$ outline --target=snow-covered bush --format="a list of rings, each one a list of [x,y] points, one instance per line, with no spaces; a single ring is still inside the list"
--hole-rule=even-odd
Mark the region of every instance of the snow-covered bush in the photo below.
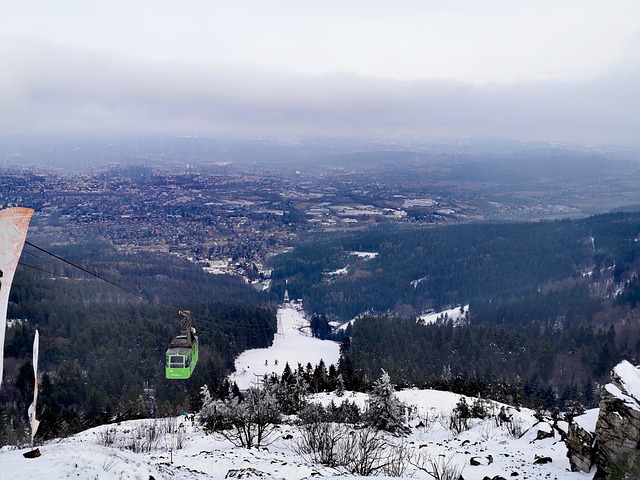
[[[307,403],[307,399],[309,392],[309,384],[305,379],[301,370],[292,371],[287,362],[282,376],[280,377],[276,374],[263,377],[263,386],[271,391],[277,399],[282,413],[286,415],[290,415],[298,413]]]
[[[130,427],[120,431],[114,427],[106,427],[96,431],[96,444],[133,451],[135,453],[148,453],[159,449],[163,446],[167,449],[180,449],[184,447],[187,439],[185,425],[174,417],[168,417],[135,421],[130,423]]]
[[[525,428],[524,421],[520,418],[514,418],[509,421],[503,424],[510,436],[516,439],[522,437],[526,429]]]
[[[457,434],[467,430],[470,428],[469,420],[473,418],[485,419],[491,416],[493,412],[493,408],[491,403],[482,399],[475,399],[470,406],[465,397],[460,397],[460,398],[449,417],[449,428]]]
[[[399,453],[394,447],[396,445],[388,441],[383,432],[373,427],[368,427],[361,429],[352,431],[347,437],[342,447],[347,454],[346,468],[349,473],[356,475],[369,476],[382,474],[383,475],[387,474],[391,467],[397,470],[397,463],[395,454]]]
[[[356,402],[350,402],[347,398],[337,406],[332,400],[327,407],[327,411],[332,421],[339,423],[356,424],[362,422],[362,413]]]
[[[345,389],[345,385],[343,377],[341,373],[338,375],[336,380],[335,391],[336,396],[341,397],[344,395]]]
[[[163,425],[159,419],[142,421],[129,431],[125,431],[131,435],[124,438],[124,447],[131,450],[135,453],[148,453],[157,449],[162,439],[169,433],[163,427]]]
[[[406,406],[396,397],[394,387],[391,383],[389,375],[383,370],[382,376],[374,383],[373,388],[369,395],[367,403],[366,421],[368,425],[372,426],[379,430],[383,430],[394,434],[405,435],[410,433],[410,429],[405,422],[406,414],[405,416]]]
[[[470,429],[469,420],[471,417],[471,411],[470,407],[466,401],[465,397],[461,397],[449,417],[449,429],[457,434]]]
[[[494,409],[494,404],[486,399],[476,398],[472,403],[470,409],[470,414],[472,418],[485,419],[493,415]]]
[[[235,445],[247,448],[269,444],[277,425],[281,423],[281,413],[277,400],[271,391],[265,388],[261,389],[251,388],[245,393],[244,398],[235,397],[224,401],[212,399],[206,385],[201,391],[203,406],[197,417],[199,423],[210,431],[218,433]]]
[[[114,428],[104,428],[97,433],[97,444],[100,445],[109,447],[113,446],[116,441],[117,435],[117,430]]]
[[[305,425],[314,423],[327,422],[332,421],[327,411],[323,405],[318,403],[308,403],[298,414],[298,423],[301,425]]]
[[[441,417],[441,413],[436,410],[435,408],[431,408],[431,409],[423,414],[415,413],[418,422],[416,427],[424,429],[424,431],[429,431],[432,427],[439,419]]]
[[[298,423],[303,425],[308,423],[323,422],[354,424],[360,423],[362,419],[362,414],[357,404],[347,399],[338,405],[333,400],[325,407],[318,403],[308,403],[298,414]]]

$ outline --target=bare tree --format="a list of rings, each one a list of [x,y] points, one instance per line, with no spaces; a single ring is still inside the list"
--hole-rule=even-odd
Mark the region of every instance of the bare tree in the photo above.
[[[345,464],[347,452],[345,452],[344,443],[349,434],[349,429],[346,425],[324,421],[312,421],[298,427],[301,434],[295,443],[294,448],[295,452],[315,463],[320,463],[332,467],[340,466]]]
[[[408,462],[419,470],[427,473],[432,476],[434,480],[459,480],[462,476],[464,466],[459,466],[454,460],[454,456],[439,455],[435,457],[425,452],[422,452]]]

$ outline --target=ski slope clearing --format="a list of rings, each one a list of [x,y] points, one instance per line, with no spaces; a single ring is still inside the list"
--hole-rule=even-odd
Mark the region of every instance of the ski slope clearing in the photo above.
[[[255,385],[259,385],[263,376],[273,373],[281,375],[287,361],[292,369],[296,369],[298,364],[305,365],[310,362],[314,367],[322,359],[328,368],[331,364],[337,364],[339,357],[339,343],[327,340],[321,340],[312,336],[309,327],[309,322],[300,306],[296,303],[290,302],[279,308],[277,313],[278,323],[278,330],[272,346],[268,348],[253,349],[243,352],[235,361],[236,372],[229,377],[231,382],[236,382],[241,391]]]
[[[98,427],[65,439],[52,441],[38,447],[43,455],[34,459],[25,459],[22,454],[30,449],[0,449],[0,479],[52,479],[73,478],[111,480],[128,479],[221,480],[227,478],[259,478],[296,480],[316,477],[329,478],[360,478],[339,470],[314,463],[295,452],[295,446],[300,435],[296,427],[287,423],[280,426],[272,444],[266,447],[247,449],[235,447],[217,435],[208,435],[189,419],[180,417],[168,419],[139,420]],[[593,474],[570,472],[565,446],[556,430],[552,437],[539,439],[539,432],[554,432],[550,425],[536,420],[531,410],[505,407],[513,422],[522,429],[522,435],[515,436],[497,422],[495,416],[483,420],[473,419],[468,430],[456,434],[446,426],[448,416],[461,397],[457,394],[431,390],[407,390],[397,392],[398,397],[410,407],[411,434],[404,438],[388,436],[390,442],[404,442],[412,459],[417,463],[420,456],[446,459],[463,469],[463,477],[467,480],[479,480],[500,475],[506,478],[588,480]],[[349,401],[364,406],[367,398],[366,394],[345,392],[344,396],[338,397],[334,394],[318,394],[309,400],[323,403]],[[430,475],[409,465],[401,478],[431,479]],[[490,407],[497,413],[502,405],[495,403]],[[548,463],[534,463],[538,457],[545,458]]]

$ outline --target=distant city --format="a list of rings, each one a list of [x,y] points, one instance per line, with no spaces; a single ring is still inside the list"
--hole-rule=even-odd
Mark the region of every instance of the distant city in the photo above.
[[[207,155],[189,150],[181,162],[179,150],[168,156],[151,154],[133,159],[128,155],[121,162],[90,151],[85,155],[111,160],[76,172],[26,163],[16,148],[0,152],[1,206],[27,206],[35,209],[29,238],[51,244],[106,242],[126,251],[163,251],[187,257],[213,273],[237,273],[255,283],[269,278],[263,267],[267,258],[291,248],[300,236],[317,232],[347,231],[383,224],[431,225],[478,221],[524,221],[581,216],[640,205],[640,164],[627,158],[631,154],[543,145],[508,144],[508,150],[500,141],[487,150],[486,142],[476,152],[473,145],[442,146],[406,151],[396,145],[383,145],[369,152],[347,148],[327,154],[326,146],[311,159],[301,158],[300,147],[284,147],[284,156],[273,155],[273,146],[256,144],[237,161],[230,161],[219,153]],[[52,158],[63,157],[59,146],[49,151]],[[43,148],[35,162],[47,155]],[[226,157],[240,157],[232,151]]]

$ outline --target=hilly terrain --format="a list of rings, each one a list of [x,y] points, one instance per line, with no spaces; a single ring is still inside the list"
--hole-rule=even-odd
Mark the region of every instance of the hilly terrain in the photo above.
[[[433,227],[378,228],[333,235],[310,234],[293,252],[272,257],[271,290],[259,292],[239,277],[209,274],[188,259],[157,252],[129,252],[106,245],[46,245],[42,252],[27,244],[11,292],[6,347],[6,377],[0,399],[3,420],[0,438],[4,445],[24,444],[26,437],[26,407],[30,403],[32,386],[31,343],[36,326],[41,337],[39,418],[43,421],[36,438],[40,441],[66,436],[101,424],[200,411],[203,401],[200,388],[207,383],[213,398],[227,399],[230,391],[259,384],[261,376],[274,374],[303,379],[313,393],[332,392],[341,385],[348,391],[369,392],[382,369],[402,388],[439,389],[470,397],[490,398],[517,408],[530,408],[540,412],[576,412],[598,405],[598,386],[606,383],[609,370],[624,357],[637,364],[640,353],[640,331],[636,320],[640,218],[637,213],[614,213],[581,219],[527,223],[481,223]],[[190,309],[202,343],[201,359],[192,378],[182,383],[164,379],[164,349],[179,327],[177,310]],[[272,355],[262,348],[292,346],[276,333],[281,323],[333,345],[329,361],[321,356],[295,361],[295,354]],[[289,323],[276,315],[276,306],[287,293],[308,314],[308,323]]]
[[[524,223],[479,223],[450,226],[391,229],[383,227],[347,234],[319,235],[286,254],[273,257],[273,291],[287,291],[327,323],[342,324],[347,336],[342,347],[341,370],[348,388],[361,389],[384,368],[398,384],[441,388],[471,395],[484,395],[513,404],[522,404],[532,408],[567,409],[575,402],[592,407],[598,403],[598,386],[605,382],[612,366],[624,358],[636,363],[640,360],[640,326],[637,321],[640,216],[636,213],[614,213],[578,219]],[[427,325],[420,319],[440,310],[466,308],[462,320],[448,321],[445,317]]]
[[[293,298],[302,298],[309,311],[340,320],[348,320],[366,312],[389,313],[405,316],[418,315],[428,311],[470,304],[473,323],[524,323],[533,317],[525,311],[502,318],[489,305],[516,305],[539,293],[538,308],[544,310],[545,297],[562,296],[552,301],[559,307],[534,316],[540,321],[550,321],[563,314],[571,320],[583,314],[582,322],[596,320],[604,300],[611,300],[624,290],[619,302],[635,306],[634,285],[640,266],[640,213],[613,213],[581,219],[520,223],[472,223],[452,226],[401,228],[382,227],[343,234],[314,235],[291,252],[273,258],[273,290],[281,294],[286,287]],[[572,315],[567,300],[573,295],[580,295],[585,303],[585,311]]]

